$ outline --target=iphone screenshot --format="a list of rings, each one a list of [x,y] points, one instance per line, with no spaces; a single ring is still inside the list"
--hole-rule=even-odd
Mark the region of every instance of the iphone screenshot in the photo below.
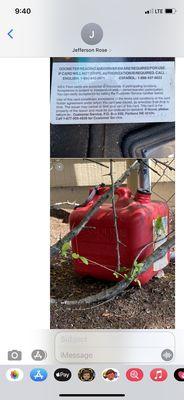
[[[184,22],[184,5],[182,0],[141,1],[109,0],[18,0],[10,0],[1,6],[0,25],[0,125],[1,129],[0,156],[1,178],[0,230],[1,248],[0,313],[1,328],[0,339],[0,398],[8,400],[51,400],[126,399],[154,399],[183,400],[184,394],[183,239],[183,186]]]

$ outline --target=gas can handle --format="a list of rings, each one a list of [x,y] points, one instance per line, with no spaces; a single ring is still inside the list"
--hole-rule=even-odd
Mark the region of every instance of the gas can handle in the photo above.
[[[100,193],[98,193],[100,189],[105,187],[105,185],[104,184],[100,184],[100,185],[94,187],[90,192],[87,198],[84,202],[79,205],[75,206],[74,210],[75,209],[80,208],[80,207],[84,207],[90,202],[94,199],[95,196],[99,194]]]

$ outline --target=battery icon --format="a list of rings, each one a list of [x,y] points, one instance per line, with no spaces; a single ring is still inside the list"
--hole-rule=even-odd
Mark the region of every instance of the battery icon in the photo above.
[[[165,13],[168,14],[175,14],[177,10],[174,8],[167,8],[166,10],[165,8]]]

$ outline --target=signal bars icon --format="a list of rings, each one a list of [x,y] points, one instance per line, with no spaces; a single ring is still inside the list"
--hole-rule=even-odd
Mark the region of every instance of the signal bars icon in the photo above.
[[[151,10],[147,10],[146,9],[145,14],[153,14],[154,13],[154,9],[149,9]]]

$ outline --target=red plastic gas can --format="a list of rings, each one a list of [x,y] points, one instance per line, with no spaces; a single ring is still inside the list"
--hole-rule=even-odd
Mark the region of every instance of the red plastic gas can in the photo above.
[[[157,201],[151,201],[151,193],[143,190],[138,190],[134,198],[127,187],[119,187],[115,193],[118,197],[116,203],[117,221],[120,243],[120,251],[121,267],[131,269],[137,256],[141,253],[138,259],[139,263],[152,253],[155,248],[159,246],[165,241],[169,231],[169,210],[168,206],[165,202]],[[117,279],[114,275],[114,271],[117,271],[117,258],[116,239],[112,204],[108,203],[102,205],[94,215],[90,219],[84,228],[72,241],[72,251],[88,259],[88,265],[86,265],[79,259],[74,260],[75,271],[79,274],[85,276],[91,276],[98,279],[113,281],[123,280],[123,276]],[[71,230],[78,225],[96,201],[101,197],[103,193],[109,189],[107,186],[99,189],[95,196],[87,204],[77,208],[70,214],[70,228]],[[142,285],[146,283],[170,262],[170,252],[168,252],[165,257],[154,263],[146,272],[139,275],[139,279]]]

